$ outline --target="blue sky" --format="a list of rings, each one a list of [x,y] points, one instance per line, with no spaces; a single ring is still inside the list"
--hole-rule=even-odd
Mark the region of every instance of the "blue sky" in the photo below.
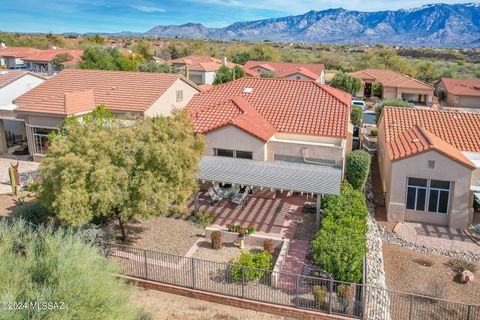
[[[157,25],[180,24],[190,22],[198,22],[210,27],[222,27],[237,21],[244,21],[299,14],[312,10],[320,10],[341,7],[354,10],[369,11],[406,8],[411,8],[434,2],[433,0],[407,0],[403,1],[393,0],[344,0],[218,0],[94,0],[0,0],[0,30],[5,31],[28,32],[109,32],[130,31],[143,32]],[[444,0],[443,3],[461,3],[466,1]]]

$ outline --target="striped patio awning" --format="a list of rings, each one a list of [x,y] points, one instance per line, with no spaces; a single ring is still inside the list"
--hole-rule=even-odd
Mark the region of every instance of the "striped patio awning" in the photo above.
[[[316,194],[337,195],[340,193],[340,186],[342,179],[342,172],[340,168],[329,166],[278,161],[261,161],[233,158],[214,156],[204,156],[199,163],[201,171],[197,175],[198,180],[222,183],[228,183],[240,185],[281,190]]]

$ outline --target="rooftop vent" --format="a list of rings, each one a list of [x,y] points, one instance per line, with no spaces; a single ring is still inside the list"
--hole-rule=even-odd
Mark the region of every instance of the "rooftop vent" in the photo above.
[[[118,88],[116,86],[112,86],[111,89],[112,90],[116,90]]]
[[[417,138],[416,138],[412,140],[413,143],[417,143],[421,141]]]
[[[245,89],[244,87],[243,93],[248,93],[249,94],[253,92],[253,88],[246,87]]]
[[[2,75],[2,76],[7,74],[9,72],[7,71],[0,71],[0,75]]]

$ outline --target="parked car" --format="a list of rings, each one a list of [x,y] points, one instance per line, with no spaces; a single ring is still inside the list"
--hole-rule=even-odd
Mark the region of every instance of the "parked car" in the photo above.
[[[358,106],[362,108],[362,110],[365,110],[366,108],[366,103],[364,101],[360,100],[352,100],[351,103],[352,106]]]

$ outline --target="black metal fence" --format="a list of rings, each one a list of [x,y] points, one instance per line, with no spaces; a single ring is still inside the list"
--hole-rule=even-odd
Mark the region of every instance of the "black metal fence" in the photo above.
[[[463,319],[470,320],[480,320],[480,306],[463,304],[450,301],[363,285],[280,272],[245,267],[233,268],[231,264],[204,260],[113,244],[105,244],[104,250],[107,255],[118,262],[124,275],[197,290],[285,306],[370,320],[422,320],[426,319],[445,320]]]

